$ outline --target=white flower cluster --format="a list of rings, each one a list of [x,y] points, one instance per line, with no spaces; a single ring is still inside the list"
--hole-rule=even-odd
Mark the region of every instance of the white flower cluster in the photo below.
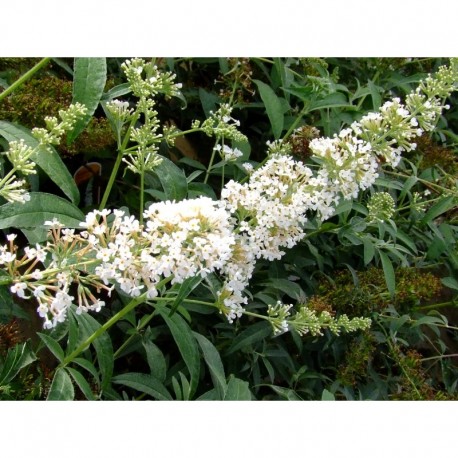
[[[96,275],[107,285],[111,284],[118,285],[126,294],[135,297],[145,292],[150,299],[158,295],[157,284],[166,277],[171,277],[171,283],[181,283],[188,278],[198,275],[204,277],[223,266],[231,256],[234,243],[234,230],[228,213],[216,202],[205,196],[197,199],[178,202],[162,202],[151,205],[144,213],[145,227],[141,227],[138,220],[119,210],[114,210],[112,220],[108,222],[109,210],[91,212],[82,225],[86,230],[80,235],[87,240],[96,257],[100,262],[95,269]]]
[[[242,184],[231,180],[221,192],[221,198],[231,213],[236,213],[239,220],[239,232],[247,234],[251,250],[256,259],[263,258],[270,260],[279,259],[285,254],[279,247],[293,247],[304,235],[300,226],[305,221],[304,208],[309,207],[311,196],[299,185],[312,177],[312,172],[309,168],[287,156],[273,156],[266,164],[251,175],[249,182]]]
[[[239,149],[235,148],[233,149],[226,145],[221,146],[221,144],[217,144],[214,149],[218,152],[223,160],[228,162],[235,161],[240,157],[244,155],[243,154]]]

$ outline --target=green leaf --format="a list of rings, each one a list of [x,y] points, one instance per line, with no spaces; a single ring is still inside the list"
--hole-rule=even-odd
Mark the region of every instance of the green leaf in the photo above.
[[[302,398],[298,396],[296,392],[292,389],[286,388],[280,386],[272,385],[264,385],[271,388],[279,395],[283,398],[287,400],[293,401],[302,400]]]
[[[170,316],[168,310],[162,309],[158,309],[158,311],[168,326],[189,371],[191,378],[190,395],[192,396],[195,392],[197,387],[200,371],[200,356],[196,340],[189,326],[183,318],[178,313]]]
[[[451,289],[458,290],[458,282],[456,278],[452,277],[446,277],[441,279],[442,284]]]
[[[375,249],[374,244],[372,240],[366,237],[361,240],[363,240],[364,248],[364,264],[367,266],[372,260],[375,254]]]
[[[110,90],[103,94],[101,98],[102,101],[110,101],[119,97],[130,93],[131,92],[130,83],[122,83],[110,89]]]
[[[71,144],[84,129],[86,127],[95,111],[101,99],[106,82],[107,73],[106,58],[76,58],[74,62],[73,96],[72,103],[80,103],[86,106],[88,111],[84,118],[78,121],[75,125],[72,131],[68,133],[67,138],[68,144]]]
[[[428,223],[455,206],[455,200],[454,196],[448,196],[438,202],[431,207],[419,223],[423,225]]]
[[[182,170],[171,161],[163,156],[162,161],[155,169],[155,171],[160,181],[165,193],[166,199],[178,201],[185,199],[188,191],[188,184],[185,175]]]
[[[259,80],[253,80],[257,86],[271,124],[273,134],[275,139],[279,139],[283,130],[284,122],[284,110],[280,99],[271,88],[270,86],[266,84]]]
[[[193,334],[201,348],[205,361],[210,371],[210,372],[214,386],[218,393],[219,399],[223,399],[227,388],[226,378],[222,361],[217,349],[215,347],[207,338],[195,332]]]
[[[47,400],[74,400],[74,388],[70,377],[67,372],[65,368],[58,368],[55,373],[47,398]]]
[[[422,325],[433,326],[442,325],[446,324],[442,318],[435,316],[424,316],[412,323],[412,327],[417,327]]]
[[[381,251],[379,251],[380,258],[381,260],[385,278],[386,285],[391,296],[393,298],[395,294],[395,275],[392,263],[388,255]]]
[[[29,244],[31,245],[35,245],[36,243],[40,243],[47,240],[48,228],[44,227],[38,227],[34,228],[21,228],[21,230],[27,239]]]
[[[215,193],[212,187],[205,183],[193,182],[189,184],[188,189],[188,193],[187,198],[192,199],[197,198],[201,196],[206,196],[211,198],[215,200],[217,200],[216,194]]]
[[[60,362],[62,362],[64,358],[64,351],[56,340],[50,336],[49,335],[37,332],[37,334],[47,347],[53,354],[58,360]]]
[[[418,182],[418,178],[414,175],[413,175],[409,177],[404,184],[401,194],[399,196],[398,201],[402,201],[405,196],[410,189]]]
[[[152,375],[161,382],[165,382],[167,368],[166,361],[164,356],[160,349],[151,341],[146,339],[145,336],[142,341],[142,344],[145,350],[148,364]]]
[[[282,292],[287,295],[291,298],[295,300],[304,295],[302,288],[298,284],[286,279],[277,278],[273,278],[268,281],[259,283],[262,286],[269,286],[274,288]]]
[[[233,341],[226,354],[229,355],[241,349],[252,345],[264,339],[272,334],[272,326],[267,322],[263,321],[255,324],[246,329],[239,334]]]
[[[44,226],[44,222],[56,218],[67,227],[78,228],[80,222],[84,220],[85,216],[76,206],[64,199],[54,195],[45,193],[30,193],[30,200],[24,203],[11,202],[0,206],[0,229],[4,229],[13,227],[18,228],[30,228]]]
[[[197,398],[196,400],[208,401],[211,400],[219,400],[220,402],[221,398],[219,396],[218,391],[214,388],[206,392]]]
[[[112,343],[108,333],[105,332],[92,342],[97,355],[97,359],[100,370],[102,382],[101,388],[102,390],[109,385],[113,372],[114,360]],[[97,321],[97,320],[87,313],[82,313],[77,319],[82,331],[86,333],[89,336],[96,332],[101,326]]]
[[[198,275],[198,276],[188,278],[179,286],[179,290],[175,299],[171,305],[170,315],[173,315],[177,309],[182,303],[189,295],[203,280],[202,276]]]
[[[181,390],[180,390],[182,394],[181,399],[184,400],[190,400],[191,398],[191,389],[190,384],[185,375],[180,371],[178,374],[179,374],[181,382]]]
[[[209,92],[202,88],[199,88],[199,96],[206,118],[210,117],[210,111],[215,112],[217,108],[217,104],[220,103],[220,97],[213,92]]]
[[[9,348],[0,374],[0,386],[4,386],[14,379],[15,377],[21,369],[27,366],[37,359],[35,354],[30,347],[30,343],[28,340],[27,342],[15,345],[13,348]]]
[[[66,369],[72,377],[78,386],[85,397],[89,400],[95,400],[95,397],[89,384],[85,378],[80,372],[75,369],[68,367]]]
[[[163,384],[152,375],[140,373],[128,373],[119,375],[112,378],[112,382],[115,384],[120,384],[134,389],[147,394],[158,400],[172,400],[172,397]]]
[[[376,112],[380,107],[382,99],[379,88],[370,80],[369,79],[368,84],[372,100],[373,108]]]
[[[335,399],[335,398],[334,394],[327,390],[328,389],[323,389],[322,396],[321,395],[321,400],[326,401],[334,401]]]
[[[79,365],[81,367],[88,371],[94,378],[96,380],[97,384],[100,384],[100,380],[99,375],[96,368],[95,367],[91,362],[83,358],[75,358],[72,362]]]
[[[15,303],[14,299],[14,295],[12,295],[8,286],[4,285],[0,285],[0,323],[3,321],[8,322],[14,317],[18,317],[26,320],[30,319],[28,313],[20,306]],[[6,277],[1,277],[1,280],[7,281],[11,280],[9,276],[4,276]]]
[[[314,101],[310,104],[309,111],[320,109],[332,108],[341,107],[354,107],[348,103],[347,97],[343,93],[337,92],[334,93],[330,94],[319,100]]]
[[[227,387],[226,394],[224,398],[225,401],[233,400],[252,400],[252,394],[249,388],[248,382],[242,380],[235,377],[235,376],[231,375],[228,382]]]
[[[397,229],[396,232],[396,238],[403,242],[404,245],[408,247],[411,251],[412,253],[416,254],[418,251],[416,246],[412,239],[408,237],[409,236],[399,229]]]
[[[22,138],[27,146],[39,149],[30,157],[43,171],[62,191],[76,206],[80,201],[79,191],[74,181],[67,168],[58,154],[52,146],[38,148],[39,144],[28,129],[5,121],[0,121],[0,135],[4,137],[7,141],[18,141]]]

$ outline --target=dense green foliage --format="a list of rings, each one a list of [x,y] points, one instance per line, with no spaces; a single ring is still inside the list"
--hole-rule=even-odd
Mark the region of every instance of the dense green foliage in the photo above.
[[[434,127],[416,140],[417,148],[405,151],[397,168],[381,158],[376,182],[350,199],[340,199],[332,216],[325,220],[311,210],[302,225],[305,235],[280,258],[259,258],[245,292],[248,299],[241,317],[228,321],[220,292],[225,280],[213,271],[206,279],[198,275],[175,283],[160,279],[157,297],[128,295],[119,285],[108,295],[101,281],[85,284],[101,290],[105,304],[98,313],[82,313],[72,304],[64,321],[44,330],[35,299],[19,294],[6,265],[0,271],[0,399],[126,399],[190,400],[455,399],[458,380],[458,244],[457,193],[458,98],[454,92],[445,101],[451,107],[436,118]],[[446,59],[302,59],[283,58],[155,59],[151,85],[161,82],[160,90],[149,88],[156,102],[150,106],[143,87],[122,66],[122,58],[59,60],[0,59],[0,136],[0,180],[13,171],[21,177],[21,169],[6,159],[11,143],[23,139],[39,172],[22,175],[31,196],[24,202],[0,197],[0,245],[14,246],[19,260],[27,246],[59,244],[58,235],[48,233],[45,223],[57,218],[66,228],[75,228],[95,209],[121,209],[143,222],[144,209],[151,203],[208,197],[219,201],[229,180],[246,184],[250,175],[245,165],[261,168],[268,160],[266,143],[280,146],[315,171],[323,166],[309,147],[314,138],[331,137],[398,96],[402,100],[441,65],[450,65]],[[45,147],[30,129],[46,127],[45,116],[56,116],[74,102],[87,108],[73,124],[51,131],[63,139]],[[70,265],[87,254],[76,242],[60,254]],[[215,114],[223,103],[232,108],[221,127]],[[226,144],[241,155],[233,158],[216,157]],[[20,76],[33,67],[37,71],[15,86]],[[73,296],[91,296],[73,284]],[[138,128],[138,143],[124,134]],[[86,266],[77,268],[89,278],[95,270]],[[148,132],[148,142],[143,143],[142,125]],[[114,99],[129,103],[115,108]],[[360,319],[371,319],[370,327],[363,325]],[[277,302],[291,305],[291,313]]]

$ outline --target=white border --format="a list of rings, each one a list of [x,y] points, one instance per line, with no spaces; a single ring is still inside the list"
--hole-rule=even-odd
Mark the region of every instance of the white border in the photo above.
[[[161,2],[157,0],[40,0],[19,0],[3,3],[1,9],[0,56],[130,56],[163,56],[176,57],[199,56],[329,56],[338,57],[379,56],[383,57],[406,56],[457,56],[456,24],[458,2],[451,0],[390,0],[377,1],[363,0],[229,0],[224,2],[216,0],[178,0]]]

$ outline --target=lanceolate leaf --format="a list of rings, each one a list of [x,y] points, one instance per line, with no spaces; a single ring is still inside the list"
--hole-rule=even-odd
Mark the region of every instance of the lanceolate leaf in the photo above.
[[[284,112],[282,104],[280,99],[275,93],[270,86],[258,80],[253,80],[256,84],[258,88],[261,98],[265,106],[267,114],[269,118],[271,125],[273,134],[276,139],[279,139],[283,130],[284,124]]]
[[[5,229],[10,227],[21,228],[25,228],[42,227],[46,221],[56,218],[67,227],[79,228],[79,223],[85,219],[84,214],[77,207],[66,200],[51,194],[43,193],[30,193],[30,201],[23,203],[6,203],[0,207],[0,229]]]
[[[17,374],[20,370],[30,364],[37,359],[30,347],[30,342],[25,342],[17,345],[9,349],[0,373],[0,386],[8,384]]]
[[[74,388],[70,377],[67,372],[64,368],[58,368],[55,373],[48,395],[47,400],[74,400]]]
[[[40,338],[45,344],[48,348],[59,361],[60,362],[62,362],[64,358],[64,352],[60,345],[59,344],[55,339],[48,335],[43,333],[37,333]]]
[[[221,358],[217,350],[211,342],[207,338],[200,334],[193,332],[194,335],[202,350],[205,361],[209,368],[214,385],[219,395],[219,399],[223,399],[227,388],[225,375],[224,368]]]
[[[382,263],[386,284],[391,297],[393,297],[395,293],[395,275],[394,271],[393,266],[390,259],[386,253],[379,251],[380,258]]]
[[[235,377],[231,374],[227,387],[226,396],[225,394],[224,400],[228,401],[231,400],[252,400],[252,395],[249,386],[248,382],[242,380]]]
[[[421,221],[421,224],[426,224],[452,208],[456,205],[455,198],[452,196],[448,196],[435,204],[429,209]]]
[[[107,73],[106,58],[76,58],[74,65],[73,96],[73,103],[78,102],[85,105],[88,110],[86,115],[82,120],[78,121],[72,131],[67,136],[68,143],[73,142],[76,138],[84,129],[89,122],[97,107],[101,99],[106,82]]]
[[[78,189],[73,179],[65,165],[56,151],[51,145],[47,148],[41,147],[37,151],[31,158],[43,171],[61,190],[73,203],[77,205],[80,197]],[[0,121],[0,135],[4,137],[7,141],[15,141],[24,140],[25,144],[32,148],[38,147],[38,141],[34,138],[29,130],[23,127],[4,121]]]
[[[194,394],[197,387],[200,371],[200,356],[196,340],[189,326],[183,318],[178,314],[176,313],[170,317],[168,310],[159,310],[159,312],[168,326],[189,371],[191,378],[190,397]]]
[[[102,390],[109,385],[113,371],[114,361],[112,344],[109,335],[105,332],[92,342],[95,349],[102,380]],[[84,313],[78,316],[78,322],[83,333],[88,337],[98,330],[101,326],[97,321],[97,320],[87,313]]]
[[[251,345],[263,339],[272,334],[272,329],[270,324],[264,321],[263,322],[259,322],[251,326],[240,333],[233,341],[231,345],[226,353],[228,355],[233,353],[243,348]]]
[[[167,158],[163,157],[161,163],[156,167],[155,171],[160,181],[165,193],[166,199],[180,201],[186,197],[188,189],[188,184],[185,175],[182,170]]]
[[[90,386],[88,382],[80,372],[75,369],[68,367],[67,370],[70,374],[78,386],[85,397],[89,400],[95,400],[95,397]]]
[[[114,377],[112,381],[116,384],[120,384],[124,385],[151,396],[156,399],[161,400],[172,400],[172,397],[163,384],[152,375],[140,373],[128,373]]]

